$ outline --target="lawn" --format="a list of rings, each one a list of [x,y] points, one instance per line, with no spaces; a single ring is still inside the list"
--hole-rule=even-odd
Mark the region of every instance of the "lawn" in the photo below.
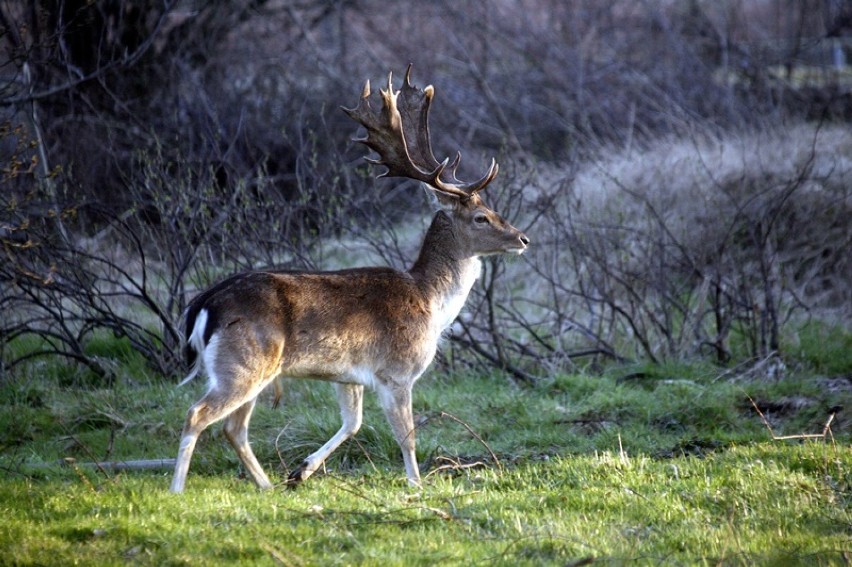
[[[133,360],[119,360],[121,372],[111,388],[57,367],[9,378],[0,393],[0,562],[11,564],[199,564],[234,563],[279,565],[584,564],[588,562],[702,564],[847,564],[852,558],[852,452],[845,408],[852,407],[848,380],[794,372],[780,382],[744,377],[700,364],[611,368],[604,372],[568,374],[546,379],[532,387],[518,387],[502,376],[428,374],[415,389],[419,456],[425,484],[418,490],[407,486],[398,449],[374,400],[366,401],[364,429],[332,457],[324,470],[293,491],[282,486],[263,493],[242,477],[236,458],[216,425],[201,437],[183,495],[168,493],[171,470],[118,471],[90,466],[92,461],[173,458],[183,415],[204,384],[181,387],[149,375]],[[272,409],[265,396],[249,431],[257,455],[275,481],[282,483],[289,468],[327,439],[339,425],[330,386],[320,383],[290,382],[285,385],[284,409]],[[772,439],[768,425],[776,436],[823,432],[831,412],[836,414],[823,438]],[[74,465],[57,465],[64,458],[74,459]]]

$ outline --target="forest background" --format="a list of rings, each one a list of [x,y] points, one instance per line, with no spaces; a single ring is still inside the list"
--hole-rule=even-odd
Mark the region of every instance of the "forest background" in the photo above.
[[[362,82],[396,71],[397,83],[410,62],[417,86],[436,85],[432,125],[438,155],[464,151],[460,175],[471,179],[494,155],[502,167],[500,182],[488,192],[491,204],[529,234],[535,246],[518,262],[490,261],[465,314],[454,327],[444,364],[497,368],[526,383],[557,370],[606,361],[708,359],[724,364],[783,356],[785,329],[795,345],[796,325],[816,318],[832,326],[848,322],[852,300],[850,189],[852,182],[852,8],[842,0],[575,2],[543,0],[506,0],[493,2],[251,1],[44,1],[1,4],[0,85],[2,183],[0,233],[5,258],[0,267],[0,349],[23,337],[38,337],[36,348],[3,352],[2,372],[42,356],[63,356],[106,378],[113,370],[86,350],[86,342],[103,331],[126,338],[162,376],[180,374],[178,317],[192,293],[229,273],[248,268],[327,269],[377,262],[404,268],[413,259],[427,216],[426,203],[412,183],[377,181],[361,159],[365,150],[350,141],[358,132],[338,107],[355,105]]]

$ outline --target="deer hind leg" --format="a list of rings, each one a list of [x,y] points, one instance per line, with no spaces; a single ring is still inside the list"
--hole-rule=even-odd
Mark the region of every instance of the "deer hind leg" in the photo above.
[[[226,436],[236,450],[242,461],[259,486],[266,487],[271,485],[256,460],[247,443],[247,425],[258,394],[257,389],[236,389],[224,387],[215,380],[211,380],[212,386],[204,396],[188,410],[181,437],[181,441],[170,491],[177,493],[183,492],[191,458],[198,438],[203,431],[212,424],[236,413],[233,419],[229,419],[226,425]],[[259,471],[261,476],[255,475]],[[262,484],[265,478],[266,485]]]
[[[191,459],[198,437],[210,425],[236,412],[237,414],[226,427],[226,435],[257,484],[262,487],[271,485],[247,445],[247,425],[258,394],[274,375],[269,370],[249,368],[236,362],[221,368],[215,368],[205,360],[210,386],[205,395],[188,410],[183,430],[173,478],[170,489],[173,493],[183,492]],[[215,355],[209,355],[209,362],[215,360]]]
[[[295,486],[313,474],[331,454],[335,450],[345,441],[353,436],[360,428],[362,422],[363,386],[356,384],[336,383],[335,386],[343,424],[336,434],[319,449],[310,455],[289,475],[288,484]]]
[[[420,475],[415,450],[415,431],[413,417],[411,395],[411,386],[394,388],[383,385],[376,388],[379,400],[394,435],[401,449],[408,480],[412,486],[420,487]]]
[[[248,425],[258,397],[255,397],[238,408],[226,418],[224,426],[224,434],[236,452],[240,460],[256,485],[262,489],[272,488],[272,484],[262,468],[252,450],[248,441]]]
[[[190,462],[198,437],[211,424],[223,418],[233,411],[235,406],[240,405],[233,403],[222,403],[221,394],[212,388],[206,395],[188,410],[183,430],[173,478],[170,488],[171,492],[178,493],[183,492]]]

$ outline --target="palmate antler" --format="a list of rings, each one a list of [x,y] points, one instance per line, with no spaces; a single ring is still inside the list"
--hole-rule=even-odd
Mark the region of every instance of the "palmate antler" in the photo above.
[[[365,85],[358,104],[354,109],[342,108],[347,114],[367,129],[366,137],[355,140],[364,144],[380,155],[379,159],[367,158],[370,163],[384,165],[389,169],[379,176],[404,177],[424,182],[441,192],[466,201],[489,184],[498,173],[498,165],[493,159],[487,172],[479,181],[464,183],[456,179],[456,171],[461,157],[459,152],[451,163],[448,157],[440,163],[435,158],[431,147],[428,123],[428,115],[435,89],[431,85],[422,90],[412,85],[410,80],[411,68],[409,64],[401,91],[393,91],[393,75],[389,74],[387,89],[379,89],[382,103],[381,110],[375,111],[370,104],[371,91],[369,80]],[[452,178],[449,182],[441,178],[448,174]]]

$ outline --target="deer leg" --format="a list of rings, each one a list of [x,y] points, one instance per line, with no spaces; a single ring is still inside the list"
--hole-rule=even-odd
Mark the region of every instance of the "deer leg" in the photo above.
[[[174,473],[170,488],[170,492],[179,493],[183,492],[190,461],[199,435],[206,425],[200,428],[197,423],[197,419],[193,411],[194,407],[188,413],[181,436],[181,440]]]
[[[208,426],[237,412],[236,416],[226,424],[226,435],[257,484],[262,487],[270,486],[269,480],[262,471],[247,443],[247,426],[254,404],[259,392],[268,381],[252,381],[250,377],[255,374],[244,369],[230,368],[226,371],[218,371],[210,370],[212,365],[207,364],[210,387],[203,397],[188,410],[181,437],[180,445],[170,490],[176,493],[183,492],[191,459],[198,437]]]
[[[307,457],[288,477],[288,484],[295,486],[313,474],[336,448],[346,440],[352,437],[360,428],[362,421],[362,407],[364,386],[356,384],[335,383],[336,391],[342,419],[342,425],[336,434],[319,449]]]
[[[192,455],[199,435],[211,424],[223,418],[232,412],[235,404],[221,403],[221,395],[215,389],[211,389],[206,395],[188,410],[183,430],[173,478],[170,488],[171,492],[178,493],[183,491]]]
[[[271,488],[272,484],[262,468],[252,450],[248,441],[248,426],[257,398],[255,397],[238,408],[226,418],[224,426],[224,434],[234,449],[252,479],[259,488],[266,489]]]
[[[411,387],[394,388],[387,386],[381,386],[377,388],[381,405],[401,450],[409,483],[414,486],[420,486],[420,474],[415,452],[415,432],[413,420],[411,397]]]

